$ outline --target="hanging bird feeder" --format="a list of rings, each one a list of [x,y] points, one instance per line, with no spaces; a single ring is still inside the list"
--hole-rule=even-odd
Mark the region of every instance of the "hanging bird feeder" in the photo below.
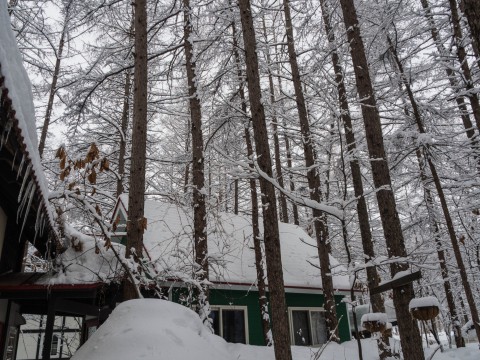
[[[440,306],[439,302],[437,298],[432,296],[427,297],[417,298],[411,300],[409,306],[410,311],[412,315],[415,319],[425,321],[432,320],[439,314],[440,310]]]
[[[361,323],[362,327],[371,333],[383,333],[387,329],[387,325],[388,319],[386,313],[368,313],[363,315],[361,319]]]

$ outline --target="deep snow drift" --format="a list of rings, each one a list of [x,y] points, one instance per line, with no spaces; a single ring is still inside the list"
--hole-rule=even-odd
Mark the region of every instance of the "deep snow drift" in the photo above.
[[[273,348],[226,343],[222,338],[210,333],[202,324],[197,314],[185,307],[165,300],[151,299],[130,300],[121,304],[116,308],[110,317],[76,353],[71,360],[130,360],[134,359],[149,360],[260,360],[275,360]],[[292,346],[293,360],[308,360],[316,358],[318,351],[323,351],[319,359],[326,360],[358,360],[357,346],[355,340],[340,344],[332,343],[322,350],[315,348]],[[464,349],[447,349],[445,353],[436,352],[432,360],[450,360],[454,359],[475,360],[480,359],[480,351],[476,343]],[[378,359],[376,344],[375,340],[367,339],[362,340],[364,360],[374,360]],[[425,350],[427,356],[432,353],[435,346]]]

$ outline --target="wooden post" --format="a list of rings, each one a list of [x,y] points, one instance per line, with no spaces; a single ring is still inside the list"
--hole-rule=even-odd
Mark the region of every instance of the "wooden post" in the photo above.
[[[52,297],[48,302],[48,307],[46,324],[44,340],[42,354],[42,360],[50,360],[51,347],[53,336],[53,330],[55,319],[55,308],[56,298]]]

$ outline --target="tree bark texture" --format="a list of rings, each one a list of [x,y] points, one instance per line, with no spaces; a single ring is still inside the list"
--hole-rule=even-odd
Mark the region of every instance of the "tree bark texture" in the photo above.
[[[184,35],[185,39],[184,43],[188,88],[191,125],[192,149],[192,174],[193,196],[194,226],[194,240],[195,262],[197,267],[195,276],[198,281],[203,282],[208,281],[209,268],[208,259],[207,227],[206,218],[205,189],[203,140],[201,106],[197,91],[196,80],[196,66],[193,51],[191,15],[190,0],[183,0],[184,14]],[[205,312],[204,306],[208,306],[208,288],[202,285],[202,290],[198,295],[198,311],[202,321],[208,321],[208,312]]]
[[[293,34],[293,27],[291,17],[289,2],[288,0],[284,0],[283,4],[284,6],[285,20],[289,59],[292,72],[292,76],[300,125],[305,159],[305,164],[307,169],[307,179],[309,187],[311,199],[319,203],[321,202],[322,198],[320,177],[318,171],[313,141],[308,118],[307,110],[298,66]],[[314,208],[313,212],[315,232],[317,243],[323,289],[325,300],[324,304],[326,321],[328,331],[335,341],[339,341],[338,334],[338,322],[336,314],[336,307],[334,295],[333,282],[329,256],[330,251],[329,246],[329,237],[326,213]]]
[[[124,184],[123,184],[125,172],[126,139],[127,137],[128,124],[130,107],[130,97],[131,79],[131,75],[130,70],[127,70],[125,74],[124,100],[123,104],[121,126],[120,142],[119,146],[118,169],[118,174],[116,192],[117,197],[121,195],[124,191]]]
[[[458,315],[451,291],[451,289],[445,255],[443,249],[440,237],[438,224],[435,218],[435,213],[433,209],[433,197],[430,190],[427,186],[427,176],[424,170],[424,163],[423,158],[425,158],[431,172],[437,191],[439,197],[443,196],[443,189],[435,166],[426,148],[423,152],[417,148],[416,153],[420,168],[420,176],[424,186],[425,199],[430,222],[433,228],[435,241],[437,249],[437,253],[440,263],[441,272],[444,284],[444,289],[446,293],[447,303],[449,307],[452,324],[454,331],[454,335],[457,348],[465,345],[462,337]],[[395,47],[389,36],[387,36],[390,51],[393,56],[402,83],[405,87],[412,108],[413,114],[419,133],[425,134],[424,124],[419,108],[410,85],[410,83],[403,69],[403,65],[401,62]],[[456,237],[450,213],[445,199],[441,199],[442,207],[451,242],[456,244]],[[465,267],[463,272],[465,273]]]
[[[463,0],[464,8],[464,13],[467,19],[470,29],[472,39],[474,47],[478,50],[475,51],[480,52],[480,2],[477,0]],[[477,64],[480,65],[480,59],[477,59]]]
[[[290,173],[289,176],[289,184],[290,190],[293,194],[295,191],[295,181],[294,183],[291,170],[293,165],[292,162],[292,153],[290,145],[290,139],[285,131],[283,138],[284,141],[287,160],[287,167]],[[292,205],[293,221],[295,225],[299,225],[299,218],[298,207],[294,202]],[[282,94],[282,80],[280,76],[277,77],[278,82],[278,86],[280,94]],[[285,119],[283,119],[283,127],[285,128],[287,127]],[[280,74],[280,68],[278,72]]]
[[[269,335],[270,333],[270,325],[267,299],[266,292],[265,276],[263,264],[263,257],[260,237],[259,220],[258,197],[255,177],[251,177],[249,181],[251,200],[252,235],[254,247],[257,282],[262,328],[265,345],[270,345],[271,340]],[[238,50],[238,45],[236,28],[235,23],[232,23],[233,47],[233,52],[237,68],[237,73],[239,81],[239,91],[242,113],[247,114],[248,112],[244,86],[244,77],[242,72],[240,56]],[[252,159],[254,152],[249,129],[250,120],[252,119],[248,118],[244,128],[244,134],[246,145],[248,158]],[[254,167],[252,163],[250,167],[254,173]]]
[[[356,78],[357,91],[360,101],[372,171],[374,185],[376,190],[376,195],[389,256],[393,258],[407,256],[402,230],[396,207],[387,160],[385,152],[380,118],[369,72],[369,68],[355,7],[353,0],[340,0],[341,5]],[[401,344],[405,360],[424,360],[424,355],[420,334],[417,326],[409,311],[409,302],[414,296],[412,283],[393,289],[393,299],[396,311],[401,340]],[[397,262],[390,265],[391,276],[409,269],[408,265]]]
[[[273,134],[274,146],[275,164],[276,178],[280,186],[284,188],[283,172],[282,170],[280,154],[280,148],[278,132],[278,120],[276,115],[275,104],[276,101],[275,96],[275,92],[272,73],[270,68],[271,64],[271,58],[268,45],[267,45],[265,50],[267,63],[267,70],[269,82],[270,98],[270,102],[272,110],[271,119]],[[280,221],[288,224],[288,215],[287,200],[284,193],[280,191],[279,195],[280,217]],[[266,45],[268,43],[267,33],[266,29],[265,18],[262,16],[263,33]]]
[[[264,178],[260,178],[260,186],[262,197],[265,253],[267,269],[268,285],[270,296],[272,329],[275,355],[276,360],[292,360],[283,276],[275,192],[274,186]],[[265,175],[271,178],[273,174],[271,157],[269,148],[266,121],[262,101],[255,36],[250,0],[239,0],[239,4],[243,33],[248,84],[248,88],[258,166]]]
[[[334,31],[331,25],[329,9],[325,0],[320,0],[325,29],[331,49],[331,59],[335,76],[335,81],[337,88],[340,110],[340,117],[343,124],[347,146],[347,151],[354,190],[355,197],[357,200],[356,206],[360,229],[363,250],[366,257],[365,262],[372,261],[375,257],[374,245],[371,232],[367,207],[364,192],[360,165],[356,155],[356,141],[353,129],[352,119],[350,113],[347,93],[344,81],[344,75],[342,66],[338,54]],[[366,268],[369,289],[373,289],[381,282],[376,267],[370,266]],[[375,294],[370,296],[370,300],[372,304],[372,311],[377,312],[384,313],[385,309],[383,299],[381,294]],[[388,337],[383,335],[378,342],[380,358],[383,359],[390,355]]]
[[[478,131],[480,129],[480,103],[473,84],[473,80],[470,68],[468,62],[466,49],[463,45],[463,37],[461,28],[460,19],[458,12],[457,5],[455,0],[449,0],[451,14],[451,18],[454,36],[457,49],[457,55],[462,71],[466,89],[468,93],[467,96],[470,102]]]
[[[146,143],[147,139],[147,65],[147,23],[146,0],[135,0],[134,6],[135,48],[134,83],[134,92],[132,142],[129,195],[128,214],[126,257],[130,257],[134,251],[134,258],[141,258],[143,249],[143,236],[145,228],[144,206],[145,200]],[[124,300],[132,299],[138,296],[136,290],[135,285],[128,281],[124,281]]]
[[[469,115],[468,110],[463,97],[457,95],[455,99],[462,119],[466,134],[471,143],[472,151],[476,154],[478,153],[477,142],[478,142],[476,132]],[[443,59],[449,58],[446,50],[442,45],[439,32],[435,24],[435,22],[429,6],[428,0],[420,0],[423,8],[425,12],[425,16],[429,24],[432,37],[436,45],[438,51]],[[460,88],[450,64],[445,63],[447,60],[442,60],[445,64],[445,71],[451,87],[454,92],[458,94]]]

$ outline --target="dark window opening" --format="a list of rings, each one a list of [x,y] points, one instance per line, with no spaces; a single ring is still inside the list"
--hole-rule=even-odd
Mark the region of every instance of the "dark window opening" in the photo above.
[[[236,343],[246,343],[245,334],[245,318],[243,310],[230,310],[222,309],[223,333],[223,337],[227,342]]]
[[[293,341],[294,345],[303,346],[315,346],[325,344],[328,339],[324,313],[323,311],[307,310],[291,310],[291,329],[293,333]]]
[[[224,338],[227,342],[234,343],[241,343],[246,344],[246,328],[245,311],[236,309],[215,309],[210,312],[211,323],[215,334]]]

